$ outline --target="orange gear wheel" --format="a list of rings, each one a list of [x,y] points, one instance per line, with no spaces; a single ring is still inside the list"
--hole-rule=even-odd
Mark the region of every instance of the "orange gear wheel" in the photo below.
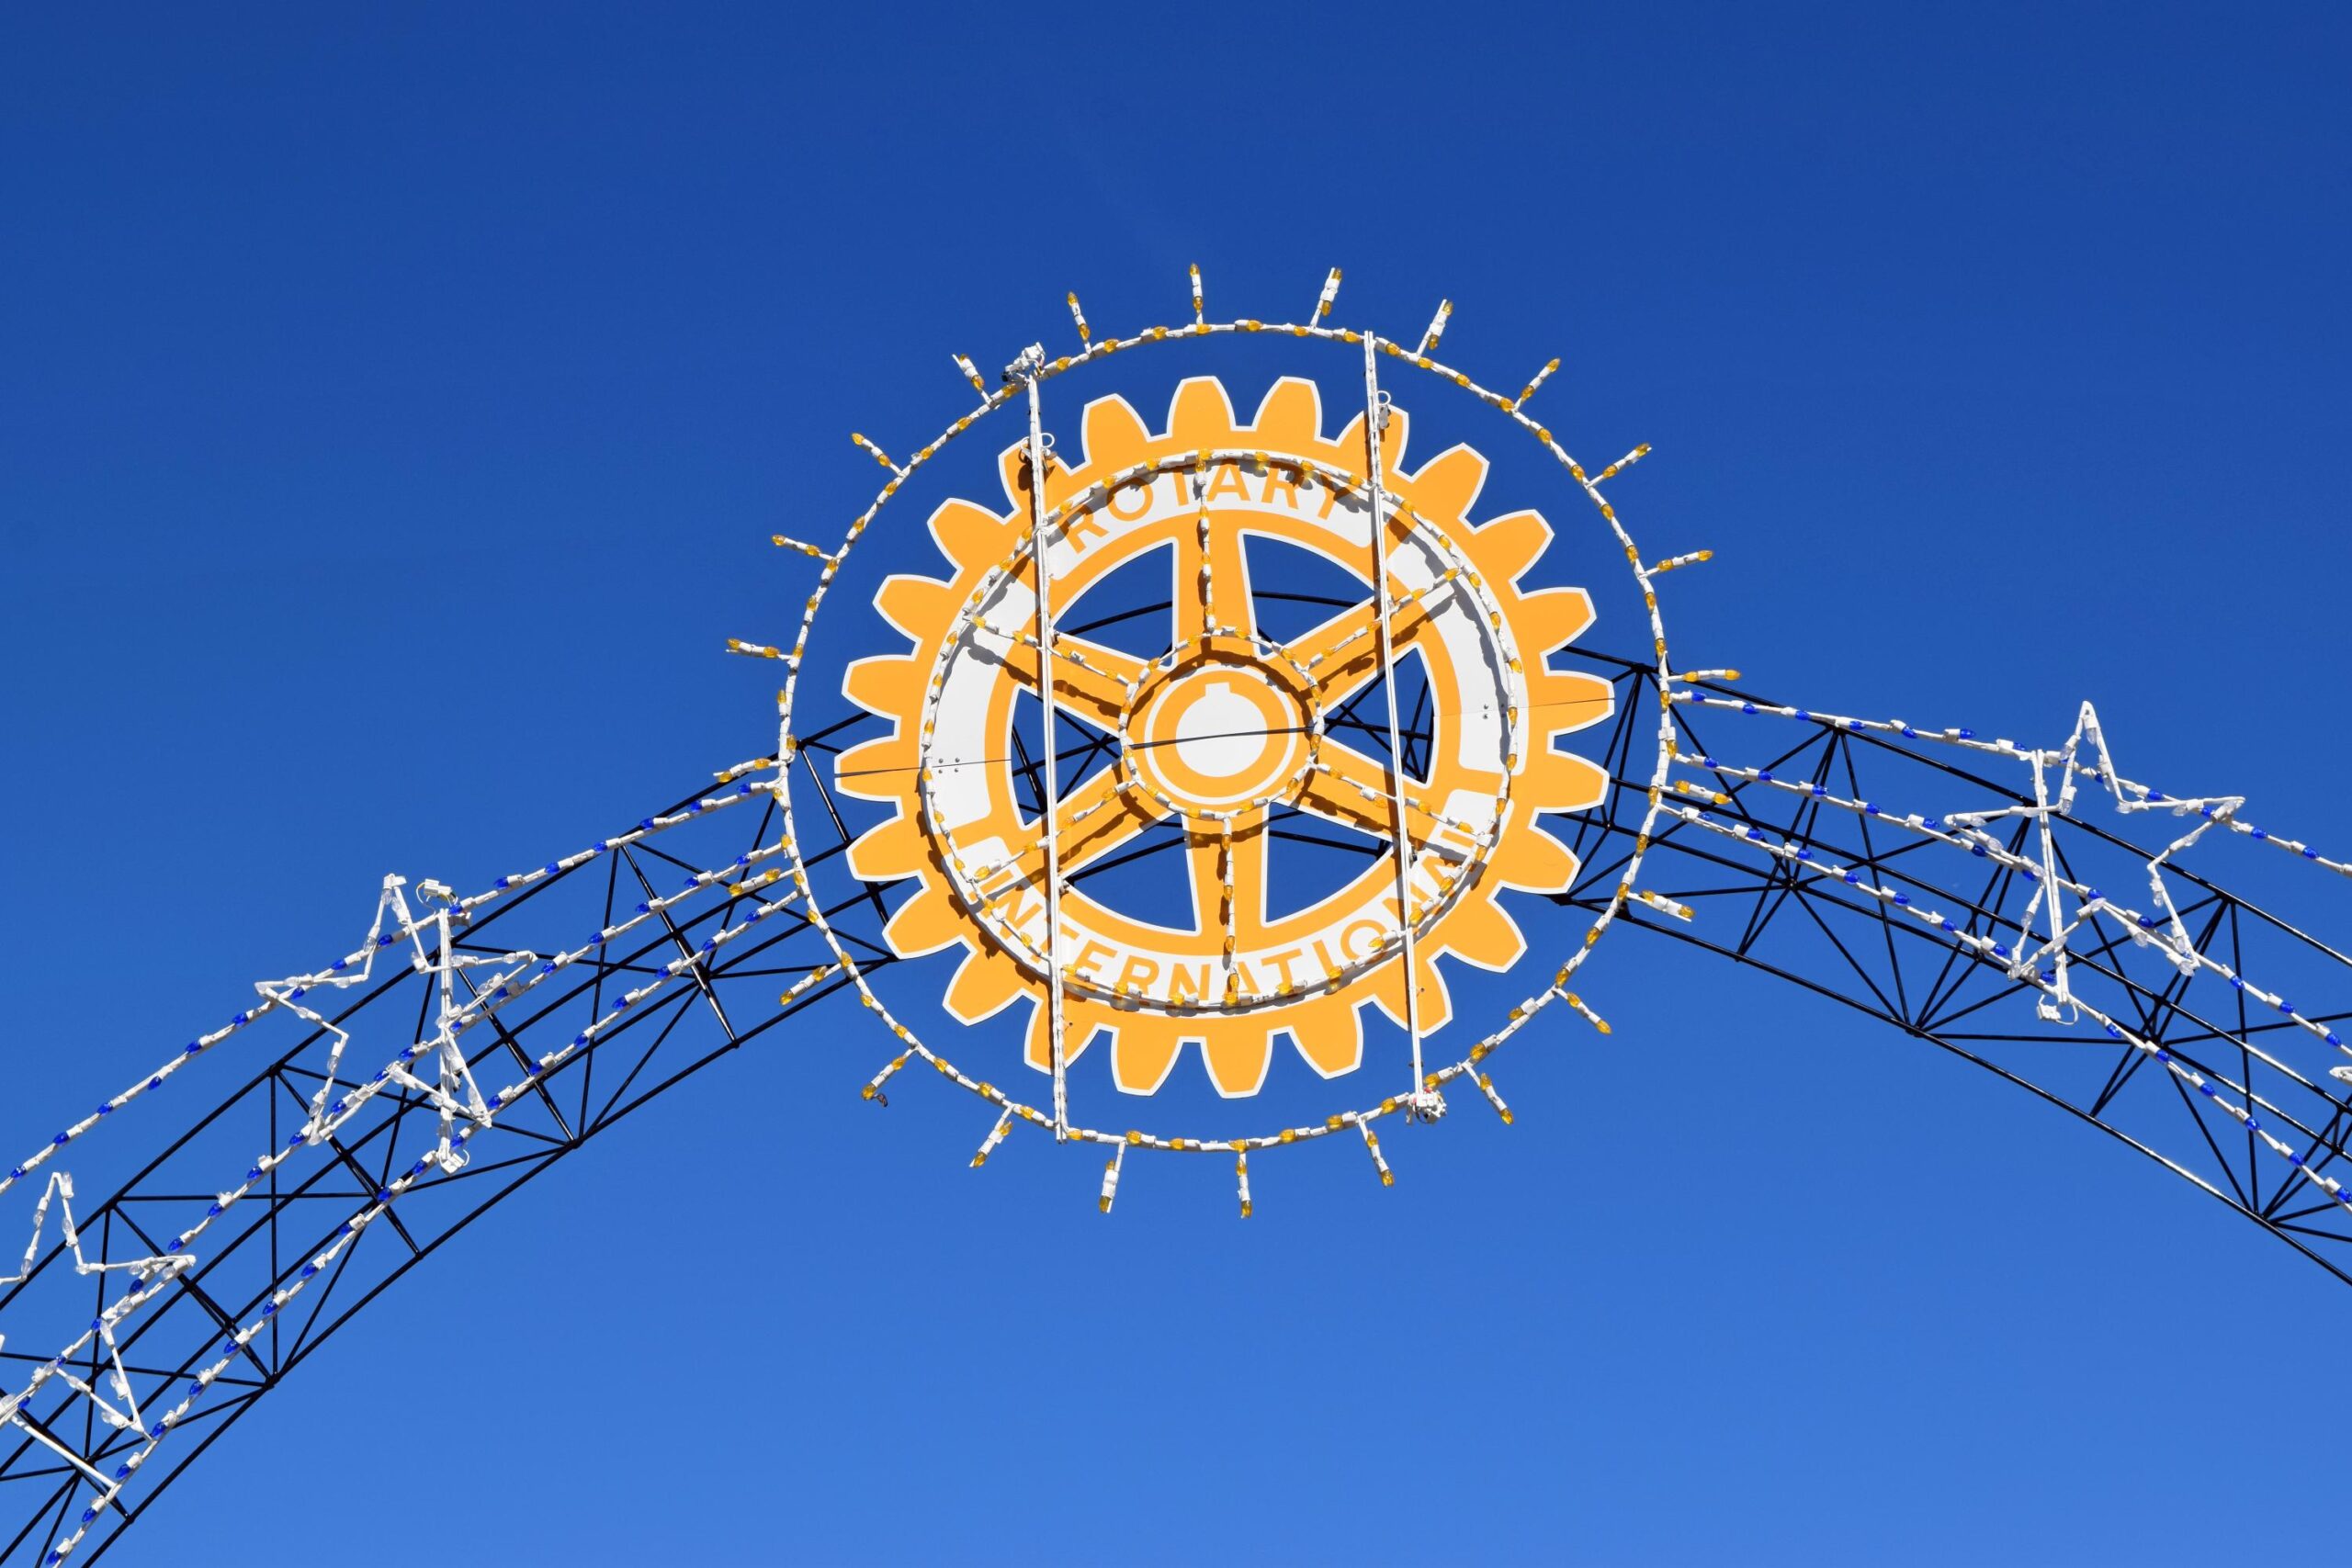
[[[1295,810],[1389,842],[1392,813],[1388,765],[1340,743],[1329,720],[1382,674],[1362,415],[1326,441],[1316,386],[1292,378],[1274,383],[1249,425],[1238,423],[1222,383],[1207,377],[1182,383],[1159,436],[1121,398],[1087,406],[1080,466],[1047,458],[1046,568],[1064,610],[1124,564],[1167,545],[1176,558],[1169,651],[1148,660],[1058,629],[1041,661],[1024,446],[1002,454],[1006,512],[951,499],[929,521],[953,575],[889,577],[876,603],[913,651],[853,662],[842,683],[854,703],[894,721],[894,733],[841,755],[841,791],[899,808],[851,847],[859,877],[919,884],[888,923],[887,941],[904,957],[966,948],[945,1002],[967,1023],[1029,999],[1028,1065],[1049,1071],[1044,825],[1017,806],[1012,741],[1017,694],[1038,695],[1042,662],[1060,711],[1113,739],[1116,761],[1065,791],[1053,817],[1063,874],[1058,939],[1069,1061],[1106,1037],[1121,1090],[1152,1093],[1193,1040],[1219,1093],[1248,1096],[1263,1085],[1279,1032],[1325,1077],[1361,1065],[1364,1001],[1402,1023],[1404,968],[1396,863],[1384,853],[1339,890],[1285,916],[1268,913],[1270,824]],[[1400,777],[1421,1027],[1433,1032],[1451,1016],[1440,954],[1500,971],[1526,947],[1498,893],[1566,889],[1578,863],[1536,819],[1600,804],[1606,773],[1551,742],[1611,713],[1608,682],[1546,669],[1545,656],[1591,623],[1591,601],[1581,589],[1517,590],[1552,535],[1533,511],[1469,524],[1488,464],[1463,445],[1405,474],[1407,415],[1396,408],[1382,438],[1394,657],[1420,656],[1436,715],[1425,780]],[[1242,540],[1256,534],[1317,552],[1366,583],[1365,602],[1282,644],[1259,633]],[[1070,877],[1163,825],[1182,834],[1182,870],[1154,922],[1110,908]]]

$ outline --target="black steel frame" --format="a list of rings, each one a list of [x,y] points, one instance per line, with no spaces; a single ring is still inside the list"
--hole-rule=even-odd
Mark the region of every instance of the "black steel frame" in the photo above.
[[[472,1143],[467,1166],[418,1181],[269,1324],[141,1465],[119,1508],[102,1510],[71,1559],[99,1558],[225,1430],[392,1284],[505,1198],[670,1089],[845,987],[836,972],[778,1006],[779,995],[833,958],[810,921],[784,909],[598,1034],[594,1045],[540,1076]],[[120,1354],[142,1401],[166,1405],[254,1315],[432,1140],[439,1114],[421,1095],[384,1091],[299,1166],[284,1167],[202,1239],[199,1264],[123,1326]],[[197,1120],[104,1201],[80,1213],[83,1247],[93,1262],[154,1256],[232,1172],[302,1125],[322,1079],[327,1034],[314,1029]],[[626,916],[663,878],[729,865],[738,853],[775,843],[778,811],[769,797],[623,847],[519,891],[470,921],[457,950],[488,957],[523,947],[559,952]],[[713,932],[738,928],[761,899],[713,891],[572,964],[521,1010],[489,1014],[467,1037],[469,1059],[485,1087],[524,1077],[532,1062]],[[107,1474],[145,1444],[141,1434],[110,1428],[89,1400],[55,1382],[0,1431],[1,1560],[50,1562],[88,1508],[96,1486],[24,1428],[35,1427]],[[0,1393],[24,1387],[28,1376],[123,1289],[121,1274],[76,1279],[74,1256],[60,1240],[42,1254],[27,1280],[0,1292]],[[331,1018],[354,1036],[342,1077],[369,1043],[368,1066],[432,1032],[433,986],[393,947],[394,969]],[[96,1340],[67,1369],[95,1386],[111,1367]],[[812,869],[839,858],[849,840],[844,830],[827,847],[807,847]],[[838,730],[803,742],[822,756],[837,749]],[[860,957],[869,970],[892,962],[878,944]],[[51,1321],[67,1325],[44,1347],[36,1335]]]
[[[1747,964],[1878,1018],[1987,1069],[2157,1160],[2351,1283],[2352,1217],[2142,1053],[2093,1032],[2038,1023],[2030,986],[1875,899],[1748,844],[1668,817],[1656,826],[1640,884],[1695,910],[1689,925],[1633,904],[1618,921]],[[477,1142],[465,1169],[425,1178],[247,1348],[90,1529],[75,1556],[99,1557],[220,1435],[394,1281],[525,1183],[680,1081],[844,988],[836,973],[779,1008],[776,996],[833,956],[807,919],[781,911],[756,939],[746,938],[541,1078]],[[220,1349],[223,1329],[249,1320],[408,1160],[437,1113],[415,1094],[388,1093],[302,1165],[234,1211],[234,1229],[208,1236],[199,1264],[125,1327],[123,1353],[136,1387],[174,1391]],[[2294,1024],[2234,1005],[2202,1010],[2173,967],[2119,935],[2086,936],[2074,954],[2082,987],[2100,987],[2099,1006],[2250,1102],[2321,1171],[2342,1168],[2352,1105]],[[151,1255],[221,1177],[220,1160],[275,1146],[306,1116],[326,1037],[314,1030],[198,1120],[81,1221],[85,1249],[107,1262]],[[1717,818],[1932,898],[1971,931],[2018,936],[2027,887],[2011,870],[1721,771],[1691,775],[1729,799],[1705,807]],[[1982,809],[2032,802],[1958,754],[1878,733],[1676,708],[1687,749],[1917,809]],[[775,807],[763,800],[599,857],[496,903],[466,930],[467,952],[567,946],[679,872],[701,872],[775,840]],[[713,931],[732,929],[757,900],[713,895],[565,971],[560,987],[468,1036],[479,1074],[507,1077]],[[1562,658],[1613,681],[1615,718],[1577,740],[1611,773],[1608,800],[1568,826],[1582,873],[1559,904],[1592,915],[1608,906],[1645,819],[1658,707],[1655,669],[1575,649]],[[2292,971],[2299,985],[2333,981],[2352,1002],[2352,964],[2332,948],[2183,867],[2170,869],[2195,936],[2241,974]],[[10,1531],[0,1556],[44,1562],[77,1528],[94,1487],[28,1431],[7,1427],[0,1461]],[[17,1388],[48,1354],[35,1337],[40,1312],[77,1331],[110,1287],[78,1278],[62,1244],[0,1299],[0,1390]],[[17,1416],[107,1472],[146,1439],[104,1426],[89,1399],[53,1385]],[[356,1041],[421,1040],[429,1030],[430,980],[404,970],[380,981],[335,1017]],[[888,899],[833,867],[841,896],[829,913],[870,968],[891,962],[877,932]],[[2061,857],[2072,876],[2102,856],[2140,868],[2146,853],[2077,816],[2063,822]],[[813,785],[831,843],[802,846],[813,868],[839,858],[853,834],[813,761],[797,776]],[[863,715],[802,742],[820,759],[855,742],[876,721]],[[1063,751],[1063,779],[1080,780],[1107,742],[1085,736]],[[1430,743],[1434,718],[1419,706],[1404,739],[1408,763]],[[1089,872],[1178,847],[1182,837],[1162,834]],[[70,1368],[94,1385],[108,1369],[96,1344]],[[1041,772],[1024,750],[1015,765],[1035,807]],[[1378,850],[1301,830],[1281,828],[1330,847]],[[2025,853],[2030,829],[2019,821],[2009,842]],[[2352,1016],[2304,1006],[2308,1018]]]

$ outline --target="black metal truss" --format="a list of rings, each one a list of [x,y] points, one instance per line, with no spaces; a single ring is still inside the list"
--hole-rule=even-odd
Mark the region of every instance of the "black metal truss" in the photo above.
[[[1727,771],[1676,770],[1729,801],[1694,801],[1719,821],[1764,837],[1737,840],[1670,815],[1657,823],[1637,885],[1692,908],[1690,924],[1629,904],[1619,923],[1723,955],[1871,1014],[1991,1071],[2148,1155],[2346,1280],[2352,1280],[2352,1216],[2174,1075],[2097,1029],[2040,1022],[2032,986],[1882,900],[1810,868],[1851,866],[2018,949],[2028,885],[2001,864]],[[695,1072],[844,987],[837,974],[776,999],[833,957],[804,917],[779,909],[527,1089],[475,1143],[464,1168],[423,1179],[256,1337],[148,1458],[117,1506],[101,1511],[73,1557],[100,1556],[219,1436],[385,1289],[525,1182]],[[124,1325],[121,1355],[141,1399],[165,1402],[317,1254],[429,1142],[438,1113],[416,1094],[386,1092],[302,1163],[285,1167],[205,1237],[198,1265]],[[2318,1172],[2344,1171],[2352,1105],[2324,1070],[2336,1060],[2296,1024],[2180,974],[2121,932],[2084,931],[2072,952],[2078,991],[2249,1105]],[[80,1213],[84,1248],[97,1262],[153,1256],[234,1166],[301,1126],[322,1079],[325,1035],[312,1032],[193,1123],[103,1202]],[[1970,754],[1868,731],[1676,707],[1686,750],[1904,810],[1954,812],[2031,805],[2016,782],[1983,776]],[[562,950],[621,918],[660,886],[776,842],[774,803],[758,800],[601,856],[496,902],[465,929],[464,951]],[[716,931],[738,930],[760,897],[713,890],[573,964],[521,1011],[494,1013],[465,1038],[478,1076],[503,1083]],[[148,1439],[105,1425],[90,1398],[54,1384],[0,1430],[6,1559],[43,1562],[80,1526],[96,1487],[32,1432],[37,1429],[104,1476]],[[1609,798],[1566,829],[1582,869],[1560,904],[1596,913],[1610,902],[1645,818],[1659,708],[1654,669],[1576,650],[1566,657],[1612,680],[1614,719],[1574,740],[1611,773]],[[2183,865],[2166,868],[2195,940],[2239,974],[2294,982],[2302,1016],[2326,1021],[2352,1015],[2352,962]],[[83,1327],[109,1286],[75,1275],[71,1253],[52,1246],[26,1281],[0,1294],[0,1393],[14,1388]],[[804,761],[803,845],[835,925],[869,966],[890,962],[878,932],[889,901],[836,863],[853,834],[828,790],[830,769]],[[402,970],[334,1016],[359,1051],[426,1038],[433,1025],[432,977]],[[2085,819],[2089,803],[2057,829],[2064,874],[2087,878],[2101,861],[2144,880],[2147,853]],[[1074,784],[1106,759],[1103,740],[1074,732],[1060,775]],[[873,732],[864,716],[802,743],[822,759]],[[1377,852],[1303,817],[1274,830],[1331,847]],[[1434,721],[1422,705],[1403,735],[1408,767],[1431,745]],[[67,1369],[95,1387],[111,1368],[95,1341]],[[1079,875],[1180,846],[1170,832]],[[1013,764],[1035,807],[1043,772],[1024,750]],[[2029,823],[2006,828],[2018,852],[2031,852]]]
[[[1877,731],[1677,705],[1678,749],[1722,766],[1677,766],[1673,773],[1728,800],[1668,795],[1758,840],[1726,836],[1672,815],[1658,820],[1636,885],[1691,908],[1690,922],[1632,902],[1618,918],[1635,929],[1721,955],[1869,1014],[1992,1072],[2156,1160],[2348,1282],[2352,1282],[2352,1213],[2305,1177],[2305,1170],[2351,1181],[2352,1099],[2328,1070],[2352,1060],[2290,1018],[2208,971],[2191,978],[2119,919],[2084,927],[2069,943],[2073,992],[2218,1089],[2297,1151],[2300,1168],[2154,1055],[2085,1018],[2069,1024],[2037,1016],[2047,989],[1914,917],[1930,904],[1963,931],[2026,953],[2048,939],[2040,916],[2030,936],[2022,923],[2034,882],[1997,860],[1907,831],[1894,818],[2033,807],[2019,780],[1986,777],[1981,754]],[[2216,884],[2196,867],[2274,852],[2223,836],[2163,868],[2183,923],[2197,947],[2250,982],[2290,992],[2298,1015],[2332,1029],[2352,1015],[2352,959]],[[1578,738],[1587,756],[1601,748],[1613,782],[1606,807],[1577,818],[1570,841],[1582,862],[1577,884],[1559,902],[1595,913],[1610,902],[1643,820],[1659,711],[1653,669],[1581,652],[1577,659],[1614,680],[1618,701],[1611,728]],[[2150,853],[2090,819],[2112,812],[2108,798],[2088,785],[2071,814],[2053,819],[2060,875],[2147,902]],[[1992,823],[2012,854],[2038,860],[2040,837],[2030,818]],[[1865,883],[1905,892],[1909,910],[1823,872],[1829,866],[1855,868]],[[1875,819],[1812,794],[1816,784],[1833,798],[1881,805]],[[1710,682],[1707,692],[1773,705]],[[2315,883],[2328,873],[2287,863]],[[1795,790],[1758,782],[1758,768]]]
[[[846,987],[838,972],[803,985],[833,959],[812,923],[789,908],[748,919],[789,881],[731,897],[723,886],[662,910],[461,1036],[484,1091],[522,1079],[529,1086],[471,1140],[462,1169],[428,1172],[349,1241],[330,1268],[304,1281],[303,1267],[435,1143],[440,1111],[417,1092],[390,1089],[218,1219],[192,1250],[200,1261],[119,1328],[119,1355],[140,1401],[166,1408],[278,1291],[304,1283],[141,1463],[116,1506],[98,1510],[69,1560],[96,1559],[233,1423],[389,1287],[507,1196],[677,1083]],[[156,1255],[260,1152],[280,1148],[305,1122],[324,1074],[326,1034],[314,1029],[190,1124],[106,1201],[79,1213],[83,1251],[90,1262],[119,1263]],[[456,950],[471,955],[570,950],[690,874],[725,866],[779,838],[774,799],[764,795],[590,860],[492,903],[464,927]],[[149,1444],[145,1434],[107,1426],[94,1401],[55,1378],[0,1431],[0,1561],[51,1562],[91,1509],[97,1485],[34,1434],[35,1429],[105,1477]],[[16,1390],[124,1289],[121,1273],[79,1276],[62,1241],[45,1251],[26,1281],[0,1292],[0,1398]],[[412,968],[405,944],[385,950],[396,967],[331,1018],[352,1036],[340,1076],[346,1083],[434,1032],[435,978]],[[531,1062],[611,1012],[616,999],[719,931],[739,931],[703,964],[596,1032],[594,1045],[534,1077]],[[102,1393],[113,1363],[96,1337],[64,1370]],[[849,837],[831,825],[807,824],[808,860],[814,869],[841,857]],[[162,1115],[177,1082],[120,1120]],[[860,960],[870,968],[891,961],[878,946]],[[863,904],[869,895],[852,882],[845,901]],[[832,736],[805,743],[827,754]]]

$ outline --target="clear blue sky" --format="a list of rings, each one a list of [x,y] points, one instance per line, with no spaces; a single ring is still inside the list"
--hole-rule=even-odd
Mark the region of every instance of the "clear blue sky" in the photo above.
[[[991,363],[1066,325],[1067,288],[1107,327],[1172,318],[1193,260],[1230,311],[1295,312],[1339,263],[1349,316],[1408,336],[1450,295],[1461,359],[1504,384],[1560,354],[1547,414],[1586,455],[1657,445],[1622,502],[1650,540],[1722,553],[1675,601],[1682,648],[1798,701],[2057,739],[2086,695],[2142,776],[2243,791],[2283,827],[2322,829],[2342,815],[2346,487],[2348,28],[2335,7],[1328,7],[1314,16],[1208,5],[1162,8],[541,7],[17,8],[0,29],[0,649],[6,734],[1,1141],[25,1145],[243,994],[346,938],[386,870],[468,883],[604,831],[768,742],[768,671],[721,658],[720,638],[785,628],[797,589],[763,539],[787,519],[845,519],[875,477],[845,431],[910,446],[957,408],[951,350]],[[1617,1034],[1556,1030],[1519,1072],[1520,1125],[1456,1128],[1381,1192],[1349,1161],[1283,1175],[1248,1226],[1200,1194],[1133,1193],[1102,1221],[1085,1161],[967,1174],[964,1137],[855,1102],[778,1125],[789,1040],[718,1068],[463,1238],[248,1418],[132,1538],[125,1562],[247,1562],[300,1520],[332,1520],[337,1562],[1222,1560],[1757,1563],[2324,1561],[2342,1545],[2330,1416],[2345,1400],[2344,1287],[2155,1168],[1962,1064],[1755,977],[1627,945],[1594,975]],[[450,1445],[372,1493],[401,1433]],[[1666,1204],[1660,1183],[1689,1158],[1722,1196]],[[2306,908],[2343,930],[2352,906],[2330,885]],[[453,1388],[440,1316],[463,1324]]]

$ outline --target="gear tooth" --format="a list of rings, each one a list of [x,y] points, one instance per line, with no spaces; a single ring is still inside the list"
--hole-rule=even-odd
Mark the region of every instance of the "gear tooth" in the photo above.
[[[1564,587],[1538,591],[1522,596],[1511,618],[1516,626],[1535,630],[1540,646],[1523,645],[1520,651],[1525,657],[1535,658],[1570,642],[1591,626],[1596,615],[1590,595],[1582,588]]]
[[[1320,442],[1321,418],[1319,389],[1311,379],[1285,376],[1275,381],[1261,402],[1252,422],[1253,437],[1261,445],[1300,452]]]
[[[1442,940],[1445,951],[1484,969],[1498,972],[1509,969],[1527,951],[1524,934],[1510,915],[1490,897],[1474,895],[1464,899],[1445,919],[1433,937]]]
[[[1114,1082],[1121,1092],[1147,1096],[1157,1091],[1165,1080],[1180,1050],[1181,1037],[1174,1024],[1127,1013],[1117,1023],[1112,1044]]]
[[[1523,510],[1497,519],[1473,531],[1466,547],[1481,571],[1491,581],[1513,581],[1542,556],[1554,536],[1548,523],[1538,511]]]
[[[1506,886],[1521,890],[1548,893],[1566,892],[1571,886],[1581,865],[1577,856],[1531,820],[1507,829],[1492,861],[1496,876]]]
[[[1552,750],[1535,751],[1522,771],[1519,796],[1535,809],[1564,812],[1588,809],[1600,805],[1606,796],[1609,777],[1604,770],[1579,755]]]
[[[935,509],[929,521],[929,529],[944,556],[964,573],[993,563],[1011,552],[1017,529],[1012,522],[970,502],[957,498],[947,501]]]
[[[842,693],[860,707],[877,714],[898,716],[911,715],[919,710],[922,694],[922,666],[911,657],[880,656],[854,660],[845,669],[842,679]]]
[[[897,735],[867,741],[841,754],[835,764],[835,786],[838,792],[862,799],[898,802],[908,798],[915,767],[912,741]]]
[[[1530,702],[1535,705],[1531,728],[1541,735],[1557,735],[1582,729],[1614,714],[1614,687],[1607,681],[1582,671],[1545,672],[1529,682]]]
[[[1097,475],[1131,466],[1147,457],[1150,434],[1139,413],[1122,397],[1114,395],[1095,400],[1088,404],[1083,416],[1082,435],[1085,466]]]
[[[1392,482],[1399,478],[1408,446],[1410,418],[1404,407],[1391,405],[1391,420],[1382,434],[1382,454],[1385,479]],[[1351,472],[1362,472],[1365,450],[1364,417],[1359,412],[1336,438],[1335,446],[1344,455],[1340,465]]]
[[[876,597],[876,608],[892,626],[919,644],[938,637],[944,627],[951,625],[958,606],[958,595],[955,584],[926,577],[902,574],[886,579]]]
[[[1408,500],[1423,516],[1448,520],[1466,520],[1485,483],[1490,467],[1483,456],[1466,445],[1456,445],[1430,460],[1404,480]]]
[[[1254,1095],[1261,1088],[1272,1060],[1272,1042],[1262,1027],[1245,1018],[1236,1018],[1204,1032],[1202,1055],[1213,1085],[1223,1098],[1241,1098]]]
[[[1216,377],[1193,377],[1182,381],[1171,397],[1168,439],[1179,448],[1224,447],[1237,444],[1237,422],[1225,387]]]
[[[1363,1021],[1356,1008],[1336,995],[1306,1007],[1293,1021],[1289,1030],[1296,1051],[1317,1074],[1328,1078],[1351,1072],[1362,1065],[1363,1039]]]
[[[1017,999],[1023,990],[1020,971],[1011,959],[991,948],[972,952],[958,967],[947,988],[944,1003],[950,1014],[965,1024],[977,1023],[999,1012]]]
[[[870,882],[889,882],[922,874],[927,866],[926,842],[919,825],[910,814],[902,812],[870,829],[851,845],[847,856],[853,874]]]
[[[910,957],[938,952],[956,943],[965,930],[955,905],[942,886],[926,879],[913,895],[901,905],[886,926],[884,934],[893,951]]]

